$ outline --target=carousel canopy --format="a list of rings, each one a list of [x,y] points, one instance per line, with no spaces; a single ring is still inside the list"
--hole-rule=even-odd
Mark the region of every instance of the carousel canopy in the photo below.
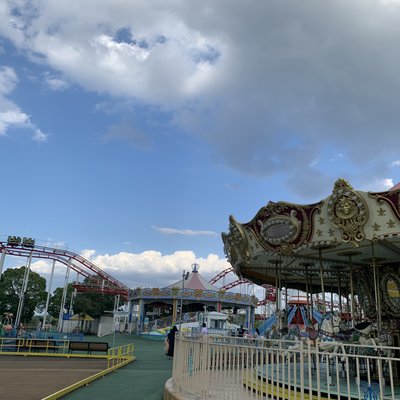
[[[231,215],[228,233],[222,234],[226,256],[238,275],[259,284],[269,284],[304,290],[311,292],[321,292],[322,286],[329,292],[333,287],[335,292],[340,291],[349,293],[351,285],[373,285],[372,280],[368,281],[372,275],[390,273],[386,281],[396,280],[399,288],[398,272],[400,256],[400,186],[398,185],[386,192],[365,192],[353,189],[347,181],[339,179],[335,184],[331,195],[314,204],[300,205],[284,202],[270,202],[258,211],[249,223],[239,223]],[[362,282],[351,282],[355,271],[361,271],[359,277]],[[369,275],[362,275],[363,271],[370,271]]]

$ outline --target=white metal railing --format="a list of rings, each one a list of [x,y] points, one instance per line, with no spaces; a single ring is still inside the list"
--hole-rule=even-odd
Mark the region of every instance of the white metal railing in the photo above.
[[[178,334],[175,343],[175,352],[173,364],[173,383],[177,390],[193,395],[199,399],[239,400],[244,399],[334,399],[341,398],[351,400],[377,399],[384,400],[400,400],[400,365],[399,348],[393,347],[371,346],[333,342],[314,342],[236,338],[223,336],[184,334]]]

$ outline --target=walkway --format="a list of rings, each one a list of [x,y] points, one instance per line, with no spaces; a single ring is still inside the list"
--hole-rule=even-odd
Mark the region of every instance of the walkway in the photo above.
[[[74,400],[86,400],[90,399],[107,400],[118,398],[153,400],[162,400],[165,382],[172,376],[172,362],[164,354],[163,341],[144,339],[139,336],[116,334],[115,339],[115,346],[134,343],[135,347],[134,354],[137,360],[89,384],[89,386],[80,388],[63,397],[63,399]],[[0,355],[0,385],[3,392],[7,394],[7,399],[14,400],[38,400],[72,384],[103,370],[108,366],[105,359],[73,359],[46,357],[29,357]],[[110,346],[114,344],[112,335],[103,338],[91,337],[85,337],[87,341],[109,342]]]
[[[30,357],[0,355],[0,381],[1,391],[4,396],[0,395],[0,397],[9,400],[36,400],[41,399],[81,380],[89,377],[107,368],[107,360],[101,359],[87,359],[44,357],[28,356]]]
[[[115,345],[121,345],[134,342],[135,346],[135,352],[136,360],[132,363],[120,369],[119,370],[91,383],[88,387],[81,388],[64,397],[65,400],[86,400],[90,399],[103,400],[118,399],[163,400],[164,384],[172,375],[172,360],[168,360],[163,351],[164,346],[163,341],[144,339],[139,336],[133,335],[125,335],[117,334],[115,338]],[[112,338],[108,337],[106,338],[95,338],[100,341],[109,341],[111,346]]]

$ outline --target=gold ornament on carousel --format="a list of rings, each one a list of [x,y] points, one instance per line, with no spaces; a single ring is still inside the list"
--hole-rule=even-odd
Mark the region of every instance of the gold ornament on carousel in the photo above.
[[[368,211],[366,203],[361,196],[356,193],[348,182],[343,179],[339,179],[335,184],[333,192],[329,201],[328,202],[328,216],[332,224],[341,230],[343,241],[352,243],[356,247],[358,247],[358,243],[365,238],[363,228],[368,218]]]

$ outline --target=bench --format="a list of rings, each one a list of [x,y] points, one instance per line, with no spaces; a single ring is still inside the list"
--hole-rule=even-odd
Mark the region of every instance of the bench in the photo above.
[[[47,352],[51,351],[55,353],[58,349],[57,341],[45,339],[43,340],[29,339],[17,338],[19,339],[10,340],[5,344],[3,346],[6,350],[10,351],[23,352]]]
[[[30,340],[26,340],[25,346],[32,351],[43,352],[43,351],[48,352],[51,350],[54,354],[58,349],[57,342],[53,340],[49,340],[47,339],[43,340],[37,339],[39,340],[32,339]]]
[[[80,342],[72,341],[70,342],[69,343],[69,353],[71,353],[74,351],[86,351],[88,355],[89,354],[91,354],[93,350],[94,351],[99,352],[105,352],[107,353],[109,349],[109,344],[106,342]]]

